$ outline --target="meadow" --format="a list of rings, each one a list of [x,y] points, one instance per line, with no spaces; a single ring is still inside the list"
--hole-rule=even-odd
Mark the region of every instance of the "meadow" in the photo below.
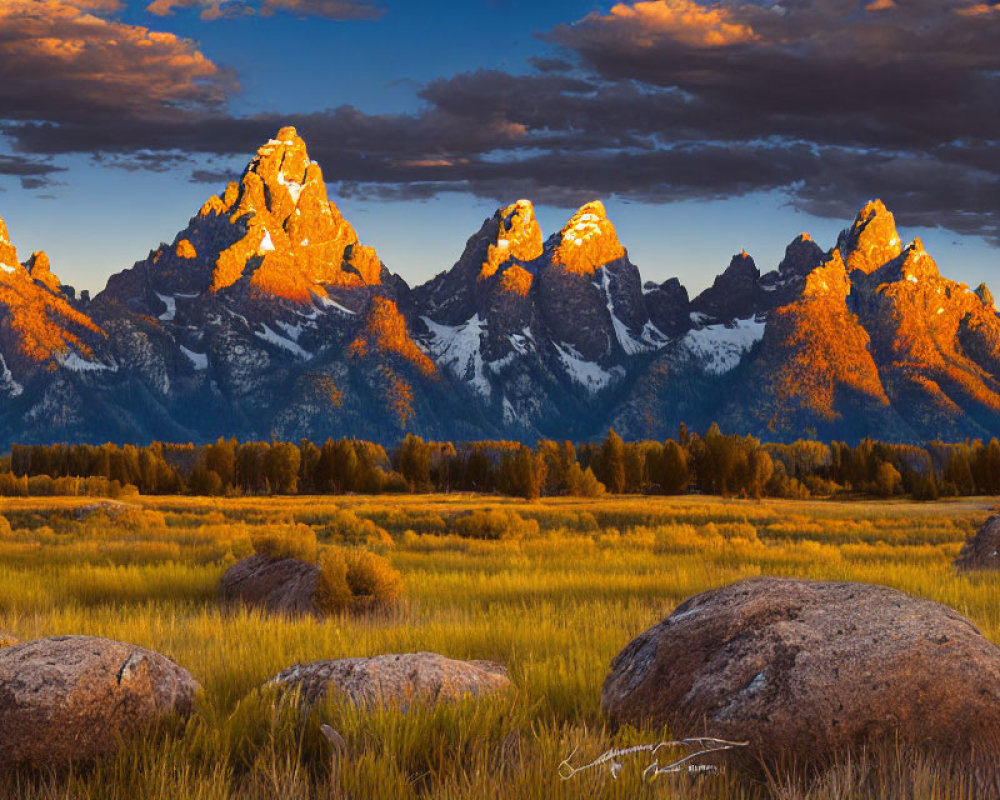
[[[1000,593],[994,575],[955,573],[951,561],[996,505],[998,498],[967,498],[931,503],[899,501],[728,500],[698,496],[519,500],[466,494],[263,498],[133,497],[122,507],[94,510],[95,498],[7,498],[0,505],[0,590],[0,630],[22,640],[69,633],[99,635],[157,649],[188,669],[205,687],[192,717],[125,744],[114,759],[63,774],[17,774],[0,779],[0,797],[39,798],[456,798],[778,798],[820,800],[837,797],[950,798],[973,797],[969,786],[919,759],[899,758],[839,765],[810,786],[785,775],[750,782],[729,774],[642,779],[648,760],[627,761],[617,779],[599,770],[562,781],[557,766],[569,755],[579,765],[614,747],[659,741],[668,731],[606,728],[600,709],[600,689],[611,660],[625,644],[694,593],[752,576],[771,575],[881,583],[944,603],[970,617],[989,638],[1000,643]],[[402,574],[407,588],[398,609],[365,615],[347,614],[322,621],[222,610],[217,601],[218,580],[229,565],[251,553],[254,532],[292,532],[310,526],[323,545],[359,545],[385,555]],[[506,664],[517,691],[510,695],[430,709],[361,711],[334,699],[310,717],[258,688],[263,681],[295,662],[421,650]],[[341,733],[348,747],[339,757],[319,731],[325,722]]]

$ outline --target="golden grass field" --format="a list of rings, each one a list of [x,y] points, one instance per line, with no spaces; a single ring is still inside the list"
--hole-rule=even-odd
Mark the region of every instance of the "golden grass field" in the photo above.
[[[992,574],[957,575],[950,563],[999,499],[976,498],[936,503],[724,500],[708,497],[522,500],[436,494],[430,496],[243,498],[140,497],[115,520],[102,511],[77,521],[73,511],[94,504],[94,498],[29,498],[0,500],[0,564],[0,630],[23,640],[59,634],[93,634],[138,644],[165,653],[190,671],[205,687],[192,718],[125,745],[116,758],[71,774],[22,774],[0,779],[0,797],[51,798],[428,798],[672,797],[695,798],[972,797],[971,790],[922,761],[890,760],[879,769],[843,764],[810,788],[779,775],[770,781],[743,784],[731,775],[641,780],[642,760],[627,763],[616,781],[605,772],[584,773],[564,783],[556,770],[566,755],[581,764],[613,746],[658,741],[665,731],[606,730],[600,711],[600,689],[611,659],[631,639],[696,592],[760,574],[882,583],[945,603],[971,618],[991,640],[1000,642],[1000,584]],[[312,526],[322,544],[360,543],[387,556],[404,577],[406,593],[398,610],[372,616],[345,615],[322,622],[222,611],[216,601],[217,582],[229,564],[251,553],[251,533]],[[333,701],[310,719],[256,691],[262,681],[295,662],[423,649],[461,658],[490,659],[507,664],[517,691],[511,696],[430,709],[360,711]],[[318,729],[326,721],[347,740],[347,754],[337,761]]]

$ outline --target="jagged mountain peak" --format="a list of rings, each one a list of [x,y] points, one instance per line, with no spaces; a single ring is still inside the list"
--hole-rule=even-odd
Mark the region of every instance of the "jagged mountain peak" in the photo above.
[[[307,303],[313,295],[327,296],[323,285],[352,286],[379,284],[381,277],[381,263],[374,250],[360,245],[355,231],[329,199],[320,166],[309,158],[305,143],[293,127],[286,127],[260,148],[246,169],[236,190],[231,185],[217,203],[210,201],[205,210],[218,216],[228,214],[231,222],[245,224],[246,235],[219,254],[213,274],[212,291],[221,291],[249,274],[250,286],[260,293]]]
[[[16,250],[10,240],[8,229],[4,220],[0,217],[0,265],[13,269],[18,264]]]
[[[975,293],[980,299],[983,305],[988,309],[995,309],[995,302],[993,294],[985,282],[983,282],[976,288]]]
[[[491,277],[506,264],[523,264],[539,258],[543,252],[543,240],[540,226],[535,216],[534,205],[528,200],[522,199],[496,212],[497,231],[495,241],[489,244],[486,260],[482,264],[479,278],[484,279]],[[527,272],[522,268],[518,267],[518,274]]]
[[[937,264],[925,249],[922,240],[918,237],[907,247],[902,255],[902,264],[900,270],[900,279],[912,282],[941,277]]]
[[[582,206],[570,219],[562,229],[549,240],[549,247],[552,251],[552,264],[566,272],[585,275],[591,274],[601,267],[611,262],[626,257],[626,252],[619,240],[614,225],[609,221],[603,202],[593,201]]]
[[[827,260],[819,266],[813,269],[805,278],[805,285],[802,292],[803,298],[812,298],[829,297],[840,302],[851,293],[851,285],[846,265],[839,249],[834,249]]]
[[[796,275],[804,277],[808,274],[825,260],[826,254],[808,233],[804,232],[794,239],[786,248],[784,256],[778,267],[779,274],[783,276]]]
[[[744,249],[740,253],[733,256],[729,265],[724,273],[733,276],[751,276],[755,279],[759,277],[760,273],[753,258]]]
[[[61,283],[57,276],[52,273],[50,259],[44,251],[38,251],[31,255],[25,266],[33,280],[38,281],[45,285],[51,292],[58,292],[61,290]]]
[[[107,292],[136,310],[157,306],[156,295],[171,297],[202,295],[244,288],[255,298],[307,304],[327,298],[329,287],[348,288],[380,285],[384,269],[375,249],[361,245],[354,229],[329,199],[321,167],[310,159],[305,143],[293,127],[286,127],[258,149],[238,181],[230,183],[221,194],[211,197],[170,246],[159,247],[140,267],[148,277],[142,280],[124,273],[110,280]]]
[[[843,257],[849,271],[858,270],[870,274],[899,256],[903,249],[901,239],[896,228],[894,216],[879,199],[873,199],[866,203],[859,212],[850,228],[843,231],[838,239],[837,246]]]
[[[760,287],[760,272],[753,258],[745,250],[733,256],[726,270],[715,278],[713,285],[702,292],[691,303],[691,310],[701,315],[701,322],[726,322],[736,319],[746,319],[761,311],[763,292]]]
[[[51,273],[47,255],[37,252],[29,261],[27,267],[18,262],[17,253],[4,222],[0,218],[0,357],[4,362],[0,372],[6,375],[9,367],[20,375],[24,370],[40,365],[47,369],[54,369],[67,358],[77,353],[90,360],[93,351],[85,339],[92,336],[103,337],[105,333],[89,317],[76,309],[61,295],[59,279]],[[4,387],[10,382],[4,379],[0,391],[10,394]]]

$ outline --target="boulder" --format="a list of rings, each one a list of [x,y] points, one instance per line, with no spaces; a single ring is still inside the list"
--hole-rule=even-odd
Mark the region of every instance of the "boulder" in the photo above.
[[[455,701],[467,696],[484,696],[507,689],[511,684],[505,667],[494,662],[454,660],[434,653],[421,653],[383,655],[367,658],[349,658],[294,665],[269,680],[266,685],[278,686],[283,691],[300,690],[303,703],[313,706],[331,692],[344,696],[359,705],[377,704],[407,707],[412,701],[433,705],[443,701]]]
[[[954,564],[961,571],[986,570],[995,570],[1000,569],[1000,513],[989,518],[974,537],[965,543]]]
[[[189,673],[161,654],[136,646],[101,638],[85,636],[60,636],[0,649],[0,769],[14,766],[57,767],[113,753],[121,737],[137,732],[151,723],[174,714],[188,715],[199,686]]]
[[[222,577],[220,585],[220,597],[225,603],[265,609],[270,612],[291,615],[313,614],[320,617],[321,613],[314,600],[320,568],[315,564],[289,558],[275,559],[258,554],[241,561],[230,567]]]
[[[819,764],[833,756],[870,744],[905,742],[927,752],[956,755],[995,746],[1000,739],[1000,649],[984,637],[970,621],[944,606],[882,586],[769,578],[744,581],[690,598],[660,623],[638,636],[614,659],[602,691],[602,709],[614,723],[666,725],[674,737],[705,735],[751,743],[750,752],[769,763]]]

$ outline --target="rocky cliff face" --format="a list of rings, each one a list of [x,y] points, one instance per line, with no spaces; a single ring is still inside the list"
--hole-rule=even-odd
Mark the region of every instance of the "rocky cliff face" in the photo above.
[[[668,338],[653,323],[637,269],[630,263],[601,202],[585,204],[559,231],[544,242],[530,201],[523,200],[497,211],[469,241],[462,256],[452,269],[413,291],[412,303],[424,326],[423,343],[436,362],[473,392],[496,424],[514,436],[530,438],[555,430],[581,436],[600,421],[619,389]]]
[[[239,180],[210,198],[170,244],[163,244],[131,268],[115,275],[92,301],[60,283],[43,252],[22,263],[0,224],[0,441],[209,440],[221,435],[291,439],[349,435],[392,443],[409,430],[432,438],[586,438],[603,435],[610,423],[627,438],[674,436],[681,420],[697,431],[716,420],[726,429],[782,440],[807,435],[853,439],[868,435],[905,440],[1000,435],[1000,322],[988,287],[972,290],[944,277],[918,240],[904,247],[889,211],[878,201],[869,202],[828,252],[804,233],[790,243],[780,264],[763,274],[748,253],[737,254],[711,287],[692,299],[676,279],[644,285],[601,202],[587,203],[547,240],[527,199],[498,210],[469,240],[456,265],[414,290],[390,273],[329,200],[321,171],[295,130],[287,127],[259,149]]]
[[[320,166],[310,159],[304,142],[293,128],[285,128],[260,148],[239,179],[208,200],[170,245],[164,244],[132,268],[112,277],[90,306],[90,314],[108,330],[110,352],[130,378],[144,387],[168,420],[179,420],[189,438],[203,439],[226,433],[243,437],[324,438],[329,435],[357,435],[390,442],[410,429],[442,437],[451,429],[481,428],[477,409],[468,407],[460,390],[455,394],[410,334],[413,322],[402,314],[410,288],[386,270],[374,250],[360,243],[354,230],[329,199]],[[163,435],[161,426],[149,426],[150,437]],[[186,410],[200,408],[196,417]]]

